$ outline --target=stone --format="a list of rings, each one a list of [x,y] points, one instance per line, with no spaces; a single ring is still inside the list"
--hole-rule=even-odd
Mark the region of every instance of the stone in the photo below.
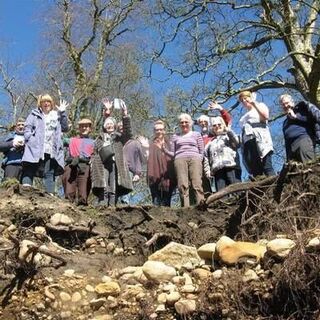
[[[184,284],[187,285],[192,285],[193,283],[192,279],[188,273],[184,273],[183,276],[185,280]]]
[[[295,245],[295,242],[292,240],[291,239],[279,238],[280,239],[275,239],[268,242],[267,247],[267,252],[273,256],[280,258],[284,258],[288,256],[291,250]]]
[[[97,310],[103,306],[107,301],[105,297],[102,298],[94,299],[93,299],[90,301],[90,305],[92,309]]]
[[[71,299],[70,293],[69,295],[68,293],[61,291],[63,292],[60,292],[59,296],[61,300],[61,301],[65,302],[69,302]]]
[[[161,304],[165,304],[166,302],[166,298],[167,294],[166,293],[163,293],[159,294],[157,298],[157,302]]]
[[[195,247],[183,245],[175,242],[171,242],[163,248],[157,251],[148,257],[148,261],[159,261],[164,263],[167,265],[175,267],[176,269],[180,269],[184,265],[187,263],[191,263],[193,266],[197,266],[201,263],[201,259],[199,256]]]
[[[71,269],[67,269],[65,270],[63,275],[70,278],[74,276],[75,272],[75,270]]]
[[[188,315],[192,313],[196,310],[196,301],[194,300],[182,299],[174,304],[175,309],[178,314],[184,316]]]
[[[124,254],[124,249],[122,248],[118,248],[118,247],[114,249],[113,254],[116,256],[120,256]]]
[[[124,274],[134,274],[140,267],[133,266],[129,266],[125,268],[124,268],[119,271],[119,275],[122,276]]]
[[[85,290],[89,292],[94,292],[94,287],[88,284],[87,286],[86,284]]]
[[[105,283],[113,281],[112,280],[112,278],[108,276],[106,276],[106,275],[102,277],[101,281]]]
[[[320,248],[320,239],[319,237],[315,237],[310,240],[306,246],[306,249],[317,250],[319,250]]]
[[[62,225],[66,226],[70,225],[74,223],[74,220],[68,216],[60,213],[57,213],[50,217],[50,222],[53,226]]]
[[[121,290],[119,285],[118,283],[114,281],[109,281],[111,282],[104,283],[106,282],[98,284],[95,288],[95,291],[98,295],[103,296],[110,296],[108,295],[114,296],[119,294]]]
[[[107,252],[113,252],[116,247],[115,243],[111,242],[109,242],[106,247]]]
[[[74,292],[72,295],[71,300],[74,304],[75,303],[79,302],[82,298],[81,294],[78,292]]]
[[[148,282],[148,280],[142,269],[142,267],[139,267],[134,273],[133,275],[135,280],[140,283],[143,284],[147,282]]]
[[[215,257],[219,259],[222,262],[228,265],[232,265],[235,264],[242,258],[254,257],[258,262],[262,259],[266,251],[266,247],[257,243],[245,242],[237,242],[226,236],[222,236],[216,244]]]
[[[156,311],[157,312],[163,312],[167,309],[166,308],[164,304],[159,304],[156,308],[155,312]]]
[[[98,242],[97,241],[95,238],[88,238],[85,242],[86,249],[87,248],[89,248],[94,246],[97,245]]]
[[[193,293],[197,291],[197,289],[194,285],[190,284],[185,284],[187,285],[182,286],[180,290],[183,293]]]
[[[46,235],[46,229],[44,227],[40,226],[36,226],[34,230],[37,235]]]
[[[105,315],[97,315],[93,318],[89,319],[92,320],[113,320],[114,318],[113,316],[108,314],[103,314]]]
[[[245,282],[247,282],[259,280],[259,277],[254,270],[250,269],[248,269],[244,274],[243,278],[242,276],[242,281]]]
[[[174,277],[173,277],[171,281],[175,284],[180,285],[186,284],[185,283],[185,278],[182,276],[176,276]]]
[[[151,280],[156,282],[169,281],[175,276],[176,276],[176,272],[175,268],[172,267],[167,265],[162,262],[158,261],[149,261],[145,262],[142,268],[142,270],[147,279]]]
[[[67,319],[71,317],[72,315],[71,311],[62,311],[60,314],[61,319]]]
[[[202,281],[206,280],[211,277],[212,273],[210,271],[200,268],[196,268],[198,269],[194,269],[192,272],[193,277]]]
[[[126,298],[126,299],[130,298],[134,298],[141,294],[144,294],[144,290],[140,284],[136,285],[128,285],[124,291],[122,295],[122,298]]]
[[[172,283],[167,283],[169,284],[164,284],[162,288],[163,291],[165,292],[169,292],[176,291],[177,287]]]
[[[20,261],[25,261],[30,262],[31,260],[32,254],[30,254],[27,256],[28,251],[30,247],[36,246],[36,243],[32,241],[28,240],[24,239],[26,240],[22,240],[20,244],[19,253],[18,257]]]
[[[172,292],[166,295],[166,304],[169,306],[173,306],[181,297],[180,293],[176,291],[175,291],[173,292]]]
[[[201,246],[201,247],[197,249],[197,252],[200,257],[201,258],[207,260],[212,261],[215,251],[216,247],[216,243],[208,243]]]

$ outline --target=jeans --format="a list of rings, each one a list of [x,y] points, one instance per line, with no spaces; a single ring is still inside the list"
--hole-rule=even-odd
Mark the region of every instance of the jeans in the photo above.
[[[243,151],[243,157],[247,168],[250,174],[254,177],[265,174],[265,175],[270,176],[275,175],[275,172],[272,165],[272,151],[270,151],[262,160],[261,158],[258,151],[257,144],[255,139],[251,139],[244,144]]]
[[[218,170],[215,174],[215,178],[217,192],[229,185],[234,183],[238,182],[238,181],[236,177],[236,168],[225,168]]]
[[[22,184],[26,184],[33,185],[33,180],[36,175],[38,171],[43,171],[43,178],[44,188],[46,192],[50,193],[54,193],[55,191],[55,176],[54,172],[57,165],[55,159],[51,159],[49,154],[45,154],[44,160],[41,159],[38,163],[29,163],[31,162],[24,163],[23,167],[22,180]]]
[[[315,159],[315,149],[314,144],[312,140],[309,136],[303,136],[295,140],[289,145],[287,147],[287,160],[293,160],[304,163]]]

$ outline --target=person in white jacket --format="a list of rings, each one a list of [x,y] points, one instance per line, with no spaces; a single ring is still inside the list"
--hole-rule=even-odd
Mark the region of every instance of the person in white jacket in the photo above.
[[[204,155],[204,171],[207,178],[215,177],[216,190],[219,191],[229,185],[238,182],[236,175],[236,170],[237,166],[236,159],[236,150],[239,146],[239,137],[227,126],[221,116],[212,118],[212,125],[213,137],[211,141],[206,145]]]

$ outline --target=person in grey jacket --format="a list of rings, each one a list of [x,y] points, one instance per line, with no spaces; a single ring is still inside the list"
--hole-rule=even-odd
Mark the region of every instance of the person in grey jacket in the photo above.
[[[37,108],[32,110],[26,120],[24,133],[25,141],[25,149],[22,161],[23,166],[22,181],[23,185],[31,186],[35,176],[44,177],[44,187],[47,192],[53,194],[55,191],[55,177],[64,173],[64,157],[62,137],[62,132],[67,132],[69,128],[67,116],[65,111],[68,105],[65,101],[61,101],[60,106],[55,106],[52,97],[47,94],[38,96]]]
[[[4,158],[2,162],[2,167],[4,170],[4,180],[11,178],[15,178],[20,182],[22,171],[22,165],[21,160],[23,155],[24,147],[24,129],[25,119],[19,118],[14,126],[15,132],[9,136],[6,140],[0,143],[0,152],[4,152]]]

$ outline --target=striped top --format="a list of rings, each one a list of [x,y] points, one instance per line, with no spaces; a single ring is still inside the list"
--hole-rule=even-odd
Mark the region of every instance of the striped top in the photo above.
[[[204,151],[204,142],[202,137],[200,133],[195,131],[191,131],[185,135],[177,134],[173,135],[171,142],[172,144],[172,149],[174,151],[169,153],[176,159],[181,158],[197,158],[202,159]]]

